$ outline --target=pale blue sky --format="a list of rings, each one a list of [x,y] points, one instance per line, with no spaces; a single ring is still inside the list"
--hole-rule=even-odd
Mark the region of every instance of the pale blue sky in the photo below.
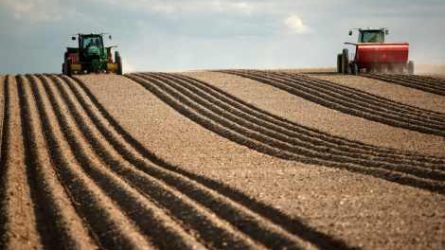
[[[136,0],[130,1],[108,0],[79,0],[75,1],[59,0],[0,0],[0,73],[60,72],[65,47],[75,45],[70,39],[71,34],[82,32],[110,32],[114,38],[109,44],[118,44],[127,71],[153,71],[224,68],[291,68],[335,66],[336,55],[343,47],[342,42],[355,39],[347,36],[347,31],[354,27],[386,27],[390,29],[389,41],[408,41],[411,45],[411,58],[418,64],[445,64],[445,0],[408,1],[396,0],[389,1],[377,0],[371,1],[349,0],[246,0],[242,1],[228,0]]]

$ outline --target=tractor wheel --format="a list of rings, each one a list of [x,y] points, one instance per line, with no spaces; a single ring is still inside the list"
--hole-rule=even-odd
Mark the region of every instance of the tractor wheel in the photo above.
[[[348,49],[343,49],[342,54],[342,71],[344,74],[348,74],[350,73],[349,70],[349,53]]]
[[[341,74],[343,73],[343,63],[342,58],[343,60],[342,54],[338,54],[337,57],[337,72]]]
[[[350,71],[352,75],[358,75],[359,71],[358,66],[356,62],[353,62],[350,64],[351,68],[350,66]]]
[[[413,61],[409,61],[407,65],[408,74],[411,75],[415,74],[414,73],[414,63]]]
[[[71,69],[71,62],[68,60],[67,59],[63,65],[64,69],[63,68],[63,73],[68,76],[71,77],[72,74]]]
[[[115,55],[115,62],[116,62],[118,66],[117,68],[117,72],[115,72],[119,75],[122,75],[123,74],[122,61],[122,60],[118,52],[116,50]]]

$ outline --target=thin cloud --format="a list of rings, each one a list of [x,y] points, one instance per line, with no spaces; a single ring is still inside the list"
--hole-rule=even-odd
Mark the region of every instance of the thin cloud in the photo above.
[[[288,16],[284,21],[284,23],[288,30],[292,33],[300,34],[304,34],[309,32],[311,31],[310,29],[303,21],[298,15],[290,15],[292,16]]]
[[[125,2],[114,0],[95,0],[105,3],[126,8],[141,10],[159,14],[164,14],[168,15],[181,13],[182,14],[193,14],[205,12],[206,13],[234,13],[250,15],[255,9],[253,4],[246,1],[232,1],[214,0],[210,1],[192,0],[189,1],[177,0],[166,1],[162,0],[137,0]]]
[[[244,14],[252,14],[253,10],[254,12],[254,7],[252,4],[245,2],[235,2],[235,3],[224,1],[214,1],[212,4],[215,6],[217,6],[217,9],[222,12],[236,12]]]
[[[70,11],[64,10],[61,5],[59,1],[55,0],[23,0],[19,1],[13,0],[0,0],[0,6],[4,7],[9,10],[13,17],[18,20],[28,20],[34,22],[52,22],[60,20]]]

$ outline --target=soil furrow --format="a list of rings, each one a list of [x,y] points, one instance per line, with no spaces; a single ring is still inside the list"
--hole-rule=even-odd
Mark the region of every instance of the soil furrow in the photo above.
[[[241,114],[234,115],[233,107],[224,105],[220,107],[218,102],[212,102],[208,100],[213,98],[208,95],[200,96],[198,91],[196,89],[192,90],[186,88],[187,84],[177,84],[178,79],[170,80],[161,76],[160,78],[167,84],[199,104],[205,107],[217,115],[225,117],[232,122],[251,130],[265,135],[278,141],[291,145],[287,150],[299,153],[303,148],[308,150],[301,152],[310,157],[323,158],[327,152],[331,155],[332,160],[353,163],[368,166],[381,167],[411,174],[424,178],[428,178],[434,180],[445,180],[445,176],[444,173],[436,169],[428,169],[420,168],[411,164],[406,164],[401,166],[387,161],[383,161],[375,157],[368,157],[362,153],[356,154],[352,153],[350,148],[346,151],[340,151],[327,146],[313,146],[298,138],[291,138],[274,129],[266,128],[267,124],[260,120],[249,121],[249,117],[246,117]],[[147,76],[153,76],[152,74]]]
[[[122,145],[111,145],[112,149],[110,148],[106,149],[103,141],[110,136],[114,136],[109,133],[104,133],[102,141],[97,134],[98,131],[92,133],[93,126],[101,127],[102,131],[107,130],[97,119],[93,121],[94,125],[87,122],[93,114],[89,113],[88,118],[84,116],[88,114],[80,114],[72,101],[72,97],[67,94],[65,90],[61,88],[64,84],[55,79],[64,100],[69,102],[70,110],[75,117],[83,117],[78,119],[78,127],[91,129],[84,131],[86,137],[89,138],[93,148],[101,150],[97,153],[114,160],[114,164],[109,164],[110,169],[122,176],[139,190],[146,194],[160,206],[167,210],[171,216],[177,218],[185,228],[189,229],[192,235],[197,235],[207,247],[214,248],[248,248],[252,247],[252,242],[246,244],[243,239],[232,233],[227,232],[222,223],[214,220],[211,214],[197,207],[187,199],[184,198],[182,193],[176,192],[162,184],[156,179],[148,175],[135,167],[145,170],[153,167],[139,159],[137,159],[126,150],[122,149]],[[127,158],[129,163],[134,165],[128,167],[122,166],[120,157]],[[106,162],[111,160],[104,159]],[[84,109],[87,106],[82,105]],[[115,152],[108,152],[117,150]]]
[[[171,247],[188,249],[198,245],[187,234],[148,197],[143,194],[124,178],[114,171],[118,168],[121,173],[129,173],[129,170],[124,168],[123,164],[117,159],[113,158],[93,136],[87,125],[80,123],[82,118],[73,105],[62,93],[60,82],[51,79],[51,84],[48,80],[46,84],[50,97],[54,98],[53,106],[63,122],[70,134],[71,139],[70,143],[80,152],[77,156],[84,164],[83,168],[88,175],[103,189],[107,189],[106,192],[118,205],[124,214],[137,226],[139,231],[155,246],[161,248]],[[138,180],[137,175],[132,179]]]
[[[398,118],[410,122],[417,122],[421,123],[427,121],[437,126],[443,126],[445,117],[445,114],[427,110],[423,110],[419,108],[395,102],[388,99],[379,97],[366,92],[347,87],[325,80],[317,79],[302,75],[269,71],[245,71],[249,74],[252,74],[257,77],[264,78],[270,81],[276,81],[284,86],[297,87],[304,91],[334,102],[354,107],[363,111],[370,112],[374,111],[375,114],[380,115],[385,114],[393,118]]]
[[[371,78],[351,75],[319,75],[314,74],[308,75],[312,78],[333,82],[341,86],[345,86],[361,92],[368,93],[377,96],[418,109],[431,111],[435,114],[445,117],[445,100],[442,96],[396,84],[386,82]]]
[[[445,90],[445,79],[440,77],[427,76],[421,75],[397,75],[402,78],[412,80],[410,81],[414,81],[421,82],[419,83],[425,82],[432,85],[439,87]]]
[[[283,236],[278,232],[274,234],[275,228],[266,226],[264,222],[255,218],[252,214],[242,210],[229,204],[223,199],[216,197],[210,193],[203,190],[190,182],[186,182],[176,177],[166,174],[168,173],[157,170],[152,167],[143,165],[137,162],[133,159],[128,159],[143,170],[171,185],[176,186],[177,189],[184,194],[189,196],[208,208],[212,210],[212,212],[231,223],[237,228],[256,240],[264,244],[268,247],[275,247],[280,248],[287,247],[294,248],[296,245],[293,240],[288,239],[288,236]],[[219,237],[215,238],[221,238],[228,248],[232,248],[237,245],[232,246],[230,245],[236,242],[231,242],[230,238],[224,239],[224,234],[218,232]],[[215,235],[210,234],[204,239],[208,242],[214,241]],[[172,205],[177,206],[181,204],[181,200],[178,200]],[[125,155],[130,153],[121,150],[120,154]],[[188,223],[189,227],[197,223],[192,221]],[[203,233],[201,229],[201,234],[206,233],[212,233],[212,230],[205,230],[208,231]],[[165,204],[161,197],[159,197],[159,202]],[[96,125],[100,127],[100,122],[96,120]],[[225,247],[219,244],[218,248]],[[107,136],[107,138],[112,138],[113,136]],[[123,147],[117,147],[118,150]],[[238,246],[243,249],[242,245]],[[203,220],[202,216],[199,220]]]
[[[9,121],[9,112],[8,114],[9,103],[8,82],[8,76],[1,76],[1,86],[2,110],[1,132],[0,150],[0,236],[0,248],[4,249],[5,242],[6,238],[5,236],[7,231],[6,223],[8,219],[6,211],[4,202],[7,196],[6,191],[6,173],[7,173],[4,161],[4,158],[8,151],[6,149],[7,137],[7,133],[3,132],[5,127]]]
[[[440,193],[444,193],[444,184],[440,182],[418,178],[408,174],[391,171],[379,168],[364,166],[342,162],[332,161],[329,154],[322,158],[318,158],[308,157],[301,153],[308,150],[300,148],[294,152],[288,150],[289,146],[276,140],[253,131],[243,128],[236,124],[229,122],[224,118],[213,114],[206,109],[195,104],[186,97],[181,96],[179,93],[168,93],[168,87],[161,82],[152,79],[151,81],[144,80],[135,75],[129,75],[129,77],[142,85],[188,118],[193,120],[202,126],[211,130],[227,138],[261,152],[285,159],[298,161],[306,163],[313,163],[348,169],[352,171],[369,174],[392,181],[421,188]]]
[[[342,146],[342,144],[336,144],[316,138],[309,137],[300,132],[295,132],[272,122],[268,119],[259,119],[264,117],[259,116],[250,110],[243,109],[239,106],[229,100],[222,98],[216,93],[204,88],[200,88],[199,83],[178,75],[161,74],[163,75],[149,74],[156,79],[170,79],[172,84],[179,83],[175,85],[179,88],[185,87],[193,93],[201,97],[206,101],[211,102],[210,108],[213,106],[218,106],[223,110],[237,116],[254,124],[259,124],[262,128],[266,128],[275,133],[285,136],[283,140],[290,143],[303,145],[304,147],[313,149],[319,151],[326,151],[352,157],[356,157],[360,159],[364,158],[369,159],[375,162],[379,162],[387,164],[397,163],[398,164],[402,163],[415,166],[424,166],[429,167],[433,170],[439,170],[444,163],[445,165],[445,160],[440,161],[438,158],[439,164],[425,164],[425,160],[419,161],[409,159],[409,157],[405,156],[398,158],[391,156],[377,154],[372,151],[356,150],[355,146]],[[437,175],[441,175],[440,170]]]
[[[425,124],[440,130],[444,127],[445,118],[445,114],[419,108],[399,103],[367,93],[363,91],[357,90],[343,86],[327,81],[308,77],[308,76],[285,73],[255,71],[248,71],[261,77],[265,74],[269,80],[278,81],[283,84],[292,87],[298,87],[308,92],[312,91],[316,95],[321,95],[322,99],[328,99],[333,103],[338,103],[344,106],[351,106],[356,109],[383,117],[401,121],[409,124],[416,123],[421,126]]]
[[[445,136],[445,126],[441,125],[432,124],[426,121],[418,121],[414,119],[406,119],[403,114],[397,115],[391,114],[384,112],[378,111],[373,108],[368,107],[357,104],[353,99],[351,102],[339,99],[329,94],[320,92],[309,87],[302,86],[298,84],[290,84],[286,81],[272,77],[268,77],[264,75],[260,76],[255,75],[255,74],[238,71],[220,71],[224,73],[229,73],[244,77],[271,85],[286,91],[291,94],[299,96],[329,108],[341,111],[347,114],[351,114],[356,116],[394,126],[434,135]]]
[[[416,85],[422,86],[439,90],[444,92],[445,88],[443,84],[445,82],[438,82],[433,80],[429,78],[425,78],[420,76],[413,76],[395,75],[390,75],[386,78],[393,79],[396,81],[401,81]]]
[[[185,112],[186,116],[193,119],[197,119],[201,125],[209,127],[238,142],[247,143],[250,145],[257,145],[259,150],[264,150],[276,156],[282,157],[286,159],[295,159],[291,152],[274,147],[277,145],[285,147],[288,146],[283,143],[277,142],[273,139],[269,146],[268,138],[254,131],[251,131],[229,121],[225,118],[214,114],[204,107],[195,104],[188,98],[183,96],[176,91],[171,89],[162,82],[147,76],[140,76],[133,74],[128,76],[146,88],[154,93],[165,101],[171,103],[175,109]],[[302,161],[306,158],[299,156],[298,159]]]
[[[230,114],[230,112],[226,112],[227,109],[223,108],[217,109],[217,106],[212,103],[206,102],[206,100],[193,97],[193,93],[189,91],[187,96],[187,90],[176,90],[189,98],[218,116],[227,118],[231,122],[249,130],[250,131],[257,132],[266,136],[271,140],[275,140],[276,144],[272,145],[291,152],[304,155],[308,157],[323,158],[327,158],[326,154],[328,151],[330,160],[341,162],[357,164],[365,166],[383,167],[391,170],[395,170],[418,176],[418,177],[427,178],[434,180],[444,180],[443,175],[440,170],[425,169],[414,167],[410,165],[401,166],[387,163],[378,162],[373,158],[369,161],[361,159],[364,158],[362,154],[356,155],[352,158],[349,156],[338,155],[332,150],[327,147],[318,150],[308,147],[306,143],[301,144],[301,140],[299,141],[294,140],[281,136],[277,133],[268,131],[259,126],[254,123],[246,124],[243,119],[239,119]],[[261,140],[265,143],[269,143],[263,137]],[[181,86],[176,84],[177,88],[181,88]],[[163,81],[167,84],[170,81]]]
[[[369,102],[368,98],[353,98],[349,92],[338,94],[338,89],[334,92],[327,90],[326,86],[318,87],[312,82],[308,83],[315,80],[307,79],[301,79],[303,76],[276,76],[271,72],[249,71],[231,71],[231,73],[271,85],[284,90],[292,94],[299,96],[327,107],[368,119],[380,122],[380,121],[390,123],[389,125],[396,126],[399,124],[406,127],[421,128],[426,124],[430,126],[433,130],[438,130],[442,128],[443,123],[435,121],[427,121],[418,118],[418,115],[406,111],[398,112],[382,105],[382,103],[373,104]]]
[[[61,119],[60,110],[55,109],[54,97],[48,91],[47,80],[43,78],[41,81],[34,81],[31,85],[38,104],[38,108],[42,126],[44,129],[47,142],[51,149],[51,157],[54,162],[56,172],[67,188],[68,188],[77,210],[85,222],[96,236],[102,247],[112,249],[119,247],[122,248],[149,248],[149,244],[136,228],[106,194],[104,192],[114,189],[110,186],[108,190],[104,190],[97,186],[95,182],[87,176],[80,165],[83,161],[78,161],[74,154],[78,148],[71,148],[70,142],[71,140],[68,129]]]
[[[68,197],[65,192],[52,168],[48,150],[50,150],[43,138],[43,132],[36,118],[37,111],[34,104],[31,99],[28,83],[22,76],[18,76],[17,81],[19,85],[18,90],[20,95],[21,117],[23,126],[26,157],[27,166],[29,167],[28,176],[32,194],[34,197],[34,202],[36,209],[37,225],[42,242],[44,248],[60,249],[97,248],[94,243],[88,232],[82,224]]]
[[[320,89],[325,90],[330,90],[331,94],[336,94],[342,97],[347,97],[347,100],[353,100],[364,104],[365,105],[372,105],[384,111],[393,113],[397,115],[401,113],[412,118],[420,118],[432,121],[442,125],[445,121],[445,113],[437,112],[402,103],[378,96],[364,91],[338,84],[333,82],[299,74],[295,74],[280,72],[276,72],[272,71],[267,73],[285,79],[293,79],[297,82],[310,83],[310,86],[316,86]]]
[[[205,195],[195,191],[196,187],[192,186],[197,184],[208,189],[215,194],[223,195],[235,202],[279,225],[291,233],[311,242],[315,245],[322,248],[336,249],[338,248],[345,249],[349,248],[345,243],[341,241],[319,232],[311,227],[304,224],[297,218],[290,218],[279,211],[258,201],[253,199],[238,191],[223,184],[207,178],[203,176],[194,174],[178,167],[172,165],[160,159],[155,155],[144,147],[127,132],[121,126],[98,101],[81,80],[74,78],[80,88],[112,127],[126,142],[145,158],[150,160],[165,171],[169,171],[170,175],[163,173],[149,172],[151,174],[175,187],[179,190],[201,203],[208,203],[206,206],[210,207],[210,205],[216,208],[215,212],[230,213],[230,210],[225,210],[218,209],[218,204],[207,198]],[[235,225],[239,222],[234,220]],[[203,201],[201,196],[205,197]]]
[[[384,81],[397,84],[404,86],[413,88],[428,92],[439,95],[445,96],[445,88],[440,86],[445,86],[444,81],[438,79],[432,83],[428,83],[428,80],[424,81],[429,78],[424,78],[420,76],[417,77],[409,76],[401,78],[390,75],[369,74],[365,74],[361,76],[375,79]]]
[[[438,89],[442,91],[445,91],[445,81],[441,79],[429,77],[428,76],[410,75],[383,75],[390,79],[393,79],[398,81],[402,81],[416,85],[419,85]]]
[[[13,76],[7,76],[4,83],[5,101],[4,134],[2,140],[2,155],[0,167],[1,174],[0,191],[1,205],[0,216],[0,249],[38,249],[42,248],[41,241],[37,228],[36,219],[27,171],[31,166],[27,167],[25,147],[23,138],[24,134],[20,112],[21,112],[18,89],[18,84]]]
[[[312,142],[316,145],[321,143],[324,144],[328,144],[331,146],[343,147],[346,149],[353,148],[359,152],[363,152],[373,154],[377,156],[387,156],[397,158],[402,158],[408,161],[414,161],[420,163],[425,163],[425,162],[445,164],[445,159],[444,159],[405,152],[400,152],[394,149],[374,146],[363,143],[358,141],[354,141],[330,135],[321,131],[302,126],[295,123],[262,110],[231,95],[209,84],[191,77],[183,75],[175,74],[174,77],[181,79],[185,81],[193,82],[195,86],[199,86],[204,91],[210,93],[215,97],[222,101],[230,104],[234,107],[246,113],[250,113],[253,116],[259,118],[285,130],[289,131],[290,135],[296,135],[300,136],[306,140]],[[166,76],[168,74],[162,74]]]

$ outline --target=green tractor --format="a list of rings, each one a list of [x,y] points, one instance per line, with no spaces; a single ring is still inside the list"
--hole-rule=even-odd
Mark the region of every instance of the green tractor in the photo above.
[[[68,47],[64,55],[64,62],[62,65],[62,73],[69,76],[73,74],[92,73],[115,73],[122,76],[122,61],[118,51],[115,51],[114,56],[114,61],[113,61],[111,49],[116,46],[105,47],[103,40],[104,33],[100,34],[77,34],[78,47]],[[73,36],[71,40],[75,41],[77,37]],[[111,40],[111,35],[109,35],[109,39]]]

